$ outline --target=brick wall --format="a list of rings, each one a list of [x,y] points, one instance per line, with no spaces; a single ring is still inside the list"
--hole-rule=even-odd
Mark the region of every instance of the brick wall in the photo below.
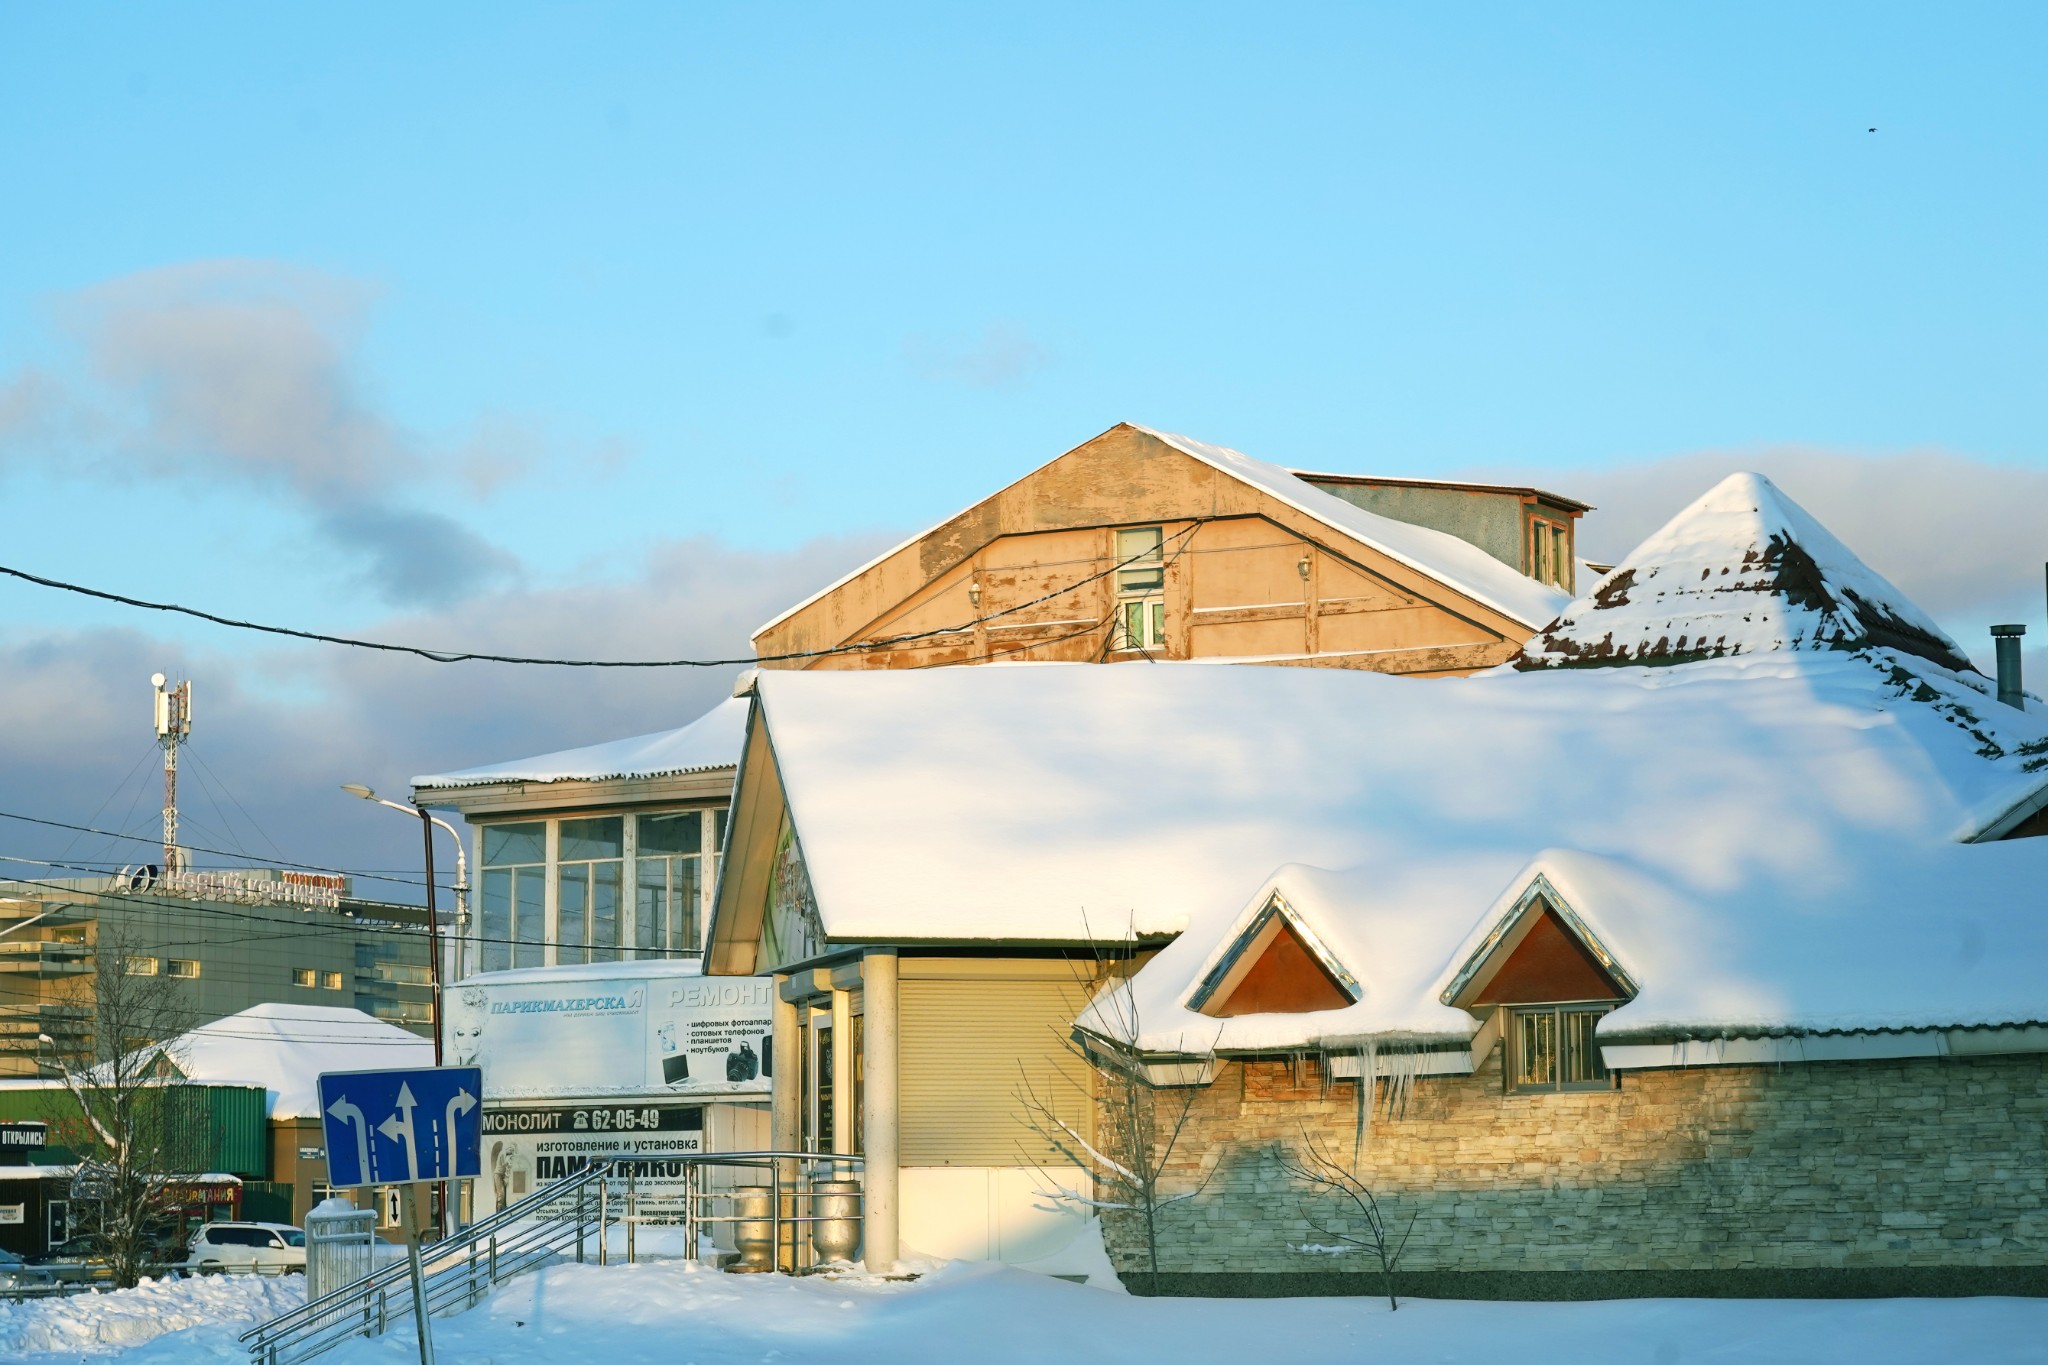
[[[2038,1056],[1706,1068],[1628,1073],[1617,1090],[1539,1095],[1502,1094],[1497,1054],[1476,1076],[1417,1079],[1405,1116],[1375,1115],[1361,1167],[1397,1229],[1417,1218],[1402,1269],[1418,1272],[1882,1271],[1889,1267],[2048,1267],[2048,1060]],[[1171,1170],[1175,1191],[1207,1178],[1200,1193],[1163,1213],[1161,1270],[1182,1276],[1344,1274],[1367,1270],[1367,1254],[1305,1254],[1300,1246],[1339,1240],[1309,1222],[1350,1230],[1281,1166],[1311,1136],[1348,1158],[1357,1117],[1355,1084],[1322,1085],[1285,1062],[1232,1062],[1198,1097]],[[1142,1230],[1123,1218],[1110,1226],[1111,1252],[1121,1271],[1143,1270]]]

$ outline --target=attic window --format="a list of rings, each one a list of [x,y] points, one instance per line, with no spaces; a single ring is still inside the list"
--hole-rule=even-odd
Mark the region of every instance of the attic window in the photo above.
[[[1190,1004],[1205,1015],[1221,1018],[1264,1013],[1304,1013],[1344,1008],[1359,999],[1359,986],[1280,897],[1274,896],[1205,979]]]

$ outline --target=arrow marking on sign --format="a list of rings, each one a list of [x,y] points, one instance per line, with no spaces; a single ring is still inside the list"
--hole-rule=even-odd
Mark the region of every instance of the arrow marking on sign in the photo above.
[[[354,1129],[359,1162],[358,1173],[361,1179],[366,1182],[372,1180],[374,1174],[371,1168],[367,1120],[361,1109],[342,1096],[337,1098],[327,1111],[330,1115],[351,1125]]]
[[[419,1167],[413,1115],[417,1102],[407,1083],[402,1082],[396,1100],[396,1110],[379,1126],[378,1131],[391,1141],[398,1142],[402,1133],[408,1164],[408,1181],[419,1181]]]
[[[446,1159],[444,1169],[452,1175],[458,1170],[456,1131],[456,1120],[458,1115],[467,1113],[476,1107],[476,1099],[465,1089],[458,1088],[454,1097],[447,1103],[445,1128],[446,1140]]]

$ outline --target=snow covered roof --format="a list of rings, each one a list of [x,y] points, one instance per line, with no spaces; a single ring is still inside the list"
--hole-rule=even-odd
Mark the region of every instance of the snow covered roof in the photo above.
[[[1517,665],[1525,668],[1623,663],[1656,663],[1784,650],[1852,649],[1877,644],[1962,672],[1975,671],[1954,641],[1882,576],[1873,571],[1809,513],[1759,473],[1735,473],[1724,480],[1664,525],[1528,643]]]
[[[612,779],[674,776],[736,766],[743,742],[749,703],[743,698],[730,698],[681,728],[453,772],[414,777],[411,785],[418,791],[458,788],[505,782],[599,781]]]
[[[1471,544],[1449,534],[1371,513],[1312,485],[1289,469],[1252,458],[1235,450],[1136,424],[1123,424],[1262,491],[1533,629],[1551,621],[1568,596],[1517,572]],[[894,546],[772,618],[753,633],[757,636],[790,618],[931,533],[935,526]]]
[[[1059,665],[869,672],[766,672],[758,691],[825,934],[840,941],[1045,942],[1181,934],[1138,977],[1151,1042],[1249,1046],[1339,1035],[1470,1031],[1436,1000],[1468,943],[1542,871],[1642,984],[1641,996],[1610,1020],[1614,1029],[1835,1028],[2048,1020],[2048,916],[2040,915],[2048,839],[1977,845],[1959,842],[1982,812],[2048,780],[2048,723],[1997,704],[1922,660],[1883,651],[1747,655],[1674,667],[1492,672],[1468,679],[1413,680],[1365,672],[1170,664],[1114,669]],[[1183,1008],[1218,951],[1276,885],[1365,987],[1344,1017],[1262,1015],[1219,1022]],[[1908,663],[1938,694],[1890,681]],[[1949,713],[1963,696],[1979,704],[1969,727]]]
[[[264,1086],[271,1118],[316,1117],[319,1113],[317,1082],[320,1072],[433,1066],[433,1042],[355,1009],[266,1002],[187,1032],[169,1045],[169,1051],[187,1080]]]
[[[1137,427],[1186,454],[1257,487],[1293,507],[1531,627],[1539,627],[1552,620],[1568,599],[1564,593],[1513,570],[1472,544],[1449,534],[1369,512],[1310,484],[1286,468],[1258,460],[1231,449],[1148,428]]]

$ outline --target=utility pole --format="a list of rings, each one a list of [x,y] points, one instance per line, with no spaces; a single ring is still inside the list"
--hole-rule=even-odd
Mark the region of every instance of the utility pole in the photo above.
[[[177,784],[177,759],[179,746],[189,740],[191,721],[191,683],[188,679],[170,686],[162,673],[153,674],[155,731],[164,753],[163,871],[167,875],[185,870],[185,856],[178,842]]]

